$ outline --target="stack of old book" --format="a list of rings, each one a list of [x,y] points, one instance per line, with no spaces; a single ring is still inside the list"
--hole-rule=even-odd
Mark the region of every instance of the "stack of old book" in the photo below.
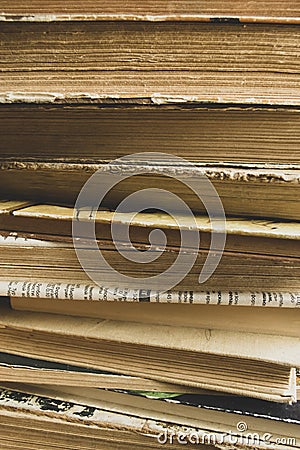
[[[1,449],[80,449],[179,448],[183,445],[223,449],[257,448],[300,449],[300,405],[297,401],[297,370],[300,366],[300,149],[300,9],[297,1],[143,1],[33,1],[29,3],[1,0],[0,171],[0,426]]]

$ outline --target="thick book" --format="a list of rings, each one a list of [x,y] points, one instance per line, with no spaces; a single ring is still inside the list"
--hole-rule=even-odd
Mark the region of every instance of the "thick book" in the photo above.
[[[45,237],[45,235],[31,237],[26,234],[1,231],[0,236],[0,249],[1,253],[0,270],[0,281],[21,281],[55,283],[90,284],[91,278],[102,285],[104,280],[106,286],[115,286],[117,273],[125,275],[124,288],[136,289],[141,288],[145,289],[146,281],[149,289],[156,290],[160,289],[167,290],[166,279],[162,285],[155,277],[166,272],[175,262],[180,249],[176,248],[158,248],[151,249],[151,256],[160,261],[154,261],[143,265],[131,260],[132,252],[128,246],[124,245],[122,255],[117,251],[115,245],[110,241],[97,241],[100,247],[101,255],[107,262],[104,266],[98,265],[99,249],[84,251],[83,267],[79,261],[72,241],[62,240],[54,236]],[[180,267],[180,272],[173,273],[172,288],[177,290],[192,291],[206,290],[211,291],[226,291],[299,292],[300,284],[299,279],[299,258],[225,251],[221,256],[220,263],[210,278],[200,284],[199,275],[207,259],[208,251],[200,249],[195,253],[188,249],[184,255],[189,262],[194,261],[191,271],[186,265]],[[149,249],[149,245],[142,244],[134,246],[142,251]]]
[[[225,251],[235,253],[296,258],[300,257],[300,222],[232,217],[227,217],[223,225],[203,214],[193,214],[192,216],[175,211],[172,216],[162,211],[142,212],[135,213],[110,210],[102,207],[97,212],[87,205],[81,209],[60,206],[56,204],[32,204],[28,201],[0,201],[0,231],[18,232],[22,236],[35,237],[46,240],[56,240],[69,242],[71,237],[90,238],[87,230],[83,227],[74,228],[74,223],[79,221],[84,224],[95,223],[95,238],[104,241],[122,241],[126,246],[126,235],[128,227],[130,231],[129,239],[134,244],[149,244],[149,236],[152,231],[159,229],[165,234],[167,242],[166,246],[173,248],[185,247],[187,252],[189,249],[196,250],[192,240],[196,230],[200,235],[199,249],[206,250],[218,250],[211,241],[212,232],[226,232]],[[191,240],[181,236],[181,232],[191,235]],[[118,232],[113,235],[112,226],[118,226]],[[155,242],[158,247],[159,242]]]
[[[36,148],[36,161],[12,158],[8,155],[5,160],[0,158],[0,185],[2,199],[19,200],[58,204],[74,205],[81,190],[90,177],[97,172],[101,175],[97,180],[99,193],[105,192],[106,187],[105,183],[112,173],[119,175],[122,179],[120,183],[112,188],[103,199],[102,206],[110,208],[116,208],[121,201],[129,195],[139,190],[161,186],[168,191],[172,192],[185,202],[196,213],[202,213],[206,211],[204,205],[199,199],[184,183],[188,184],[190,179],[199,177],[199,187],[201,180],[207,178],[217,191],[227,216],[239,216],[269,218],[296,221],[300,221],[300,208],[298,199],[300,179],[299,168],[295,167],[274,167],[256,168],[252,166],[206,165],[196,165],[192,171],[186,167],[174,166],[155,162],[154,158],[149,165],[142,164],[128,165],[119,163],[83,163],[65,159],[65,145],[59,150],[60,154],[59,159],[64,155],[64,162],[41,161],[39,137],[37,135]],[[9,141],[1,151],[1,155],[9,148],[12,153],[12,146]],[[24,153],[23,143],[19,142],[16,149]],[[77,149],[81,154],[86,145],[82,142]],[[139,170],[144,170],[145,174],[132,176]],[[13,126],[12,131],[14,141],[16,137],[16,130]],[[58,144],[53,142],[50,147],[58,149]],[[7,124],[2,137],[2,143],[7,131]],[[131,138],[122,140],[122,142],[132,142]],[[18,136],[20,132],[20,126],[17,126]],[[1,119],[0,125],[6,121]],[[55,127],[53,133],[58,134]],[[34,147],[29,143],[29,149]],[[61,142],[66,142],[64,137]],[[45,141],[42,148],[45,149]],[[251,153],[250,149],[247,154]]]
[[[32,282],[14,282],[0,283],[0,290],[5,283],[9,293],[16,294],[19,288],[24,288],[22,297],[10,296],[10,304],[13,309],[23,311],[44,312],[54,314],[137,322],[153,324],[190,327],[213,328],[243,332],[263,333],[299,337],[300,310],[293,307],[279,306],[281,300],[292,300],[295,295],[291,293],[227,292],[217,291],[195,292],[169,291],[165,294],[153,291],[148,293],[153,297],[141,297],[138,301],[139,291],[129,292],[125,289],[115,289],[90,285],[79,285],[71,284],[59,285],[52,283]],[[78,294],[77,299],[58,298],[54,296],[59,292],[63,295],[68,294]],[[253,300],[259,301],[266,306],[254,306]],[[234,305],[227,302],[234,299],[238,302]],[[266,307],[268,300],[275,306]],[[30,297],[31,293],[39,294],[39,297]],[[95,295],[94,300],[91,300],[90,295]],[[249,306],[241,306],[245,302]],[[0,301],[6,301],[4,296]],[[53,292],[53,297],[48,296]]]
[[[42,359],[32,358],[0,352],[0,376],[1,382],[5,382],[22,383],[25,378],[27,383],[42,385],[47,384],[60,386],[100,388],[105,389],[118,389],[140,391],[148,391],[154,394],[163,392],[169,395],[181,393],[207,394],[211,391],[202,390],[176,384],[161,382],[145,378],[138,377],[109,372],[104,370],[96,370],[89,368],[66,364],[59,363]]]
[[[286,450],[299,449],[299,404],[291,405],[282,405],[246,398],[217,395],[184,395],[173,398],[150,399],[126,392],[115,392],[91,389],[80,390],[72,388],[58,388],[54,386],[40,387],[27,384],[5,384],[1,385],[0,395],[1,413],[0,411],[1,432],[6,434],[6,442],[10,435],[7,431],[13,420],[18,431],[15,441],[16,445],[28,436],[27,427],[43,443],[43,433],[47,432],[47,437],[60,448],[55,431],[63,431],[64,441],[73,444],[80,442],[80,437],[85,436],[85,449],[95,448],[90,441],[97,444],[97,448],[108,448],[109,443],[119,449],[127,449],[126,443],[141,445],[145,448],[181,448],[183,444],[197,445],[199,448],[240,450],[245,448]],[[117,444],[116,439],[121,439],[121,444]]]
[[[159,100],[162,104],[149,106],[135,104],[138,100],[133,99],[129,105],[116,105],[117,98],[112,106],[104,105],[100,108],[92,104],[82,105],[79,97],[74,105],[41,104],[33,98],[31,103],[2,103],[6,100],[0,96],[1,163],[17,162],[39,163],[41,168],[48,168],[41,163],[59,162],[86,163],[100,163],[143,151],[164,153],[183,157],[194,163],[209,163],[216,172],[219,165],[225,170],[227,166],[235,166],[242,171],[242,165],[247,169],[254,168],[269,169],[270,175],[273,170],[287,169],[299,166],[300,158],[297,144],[300,134],[300,117],[299,104],[293,107],[284,104],[274,107],[254,106],[246,102],[233,106],[229,103],[219,104],[217,100],[210,105],[202,105],[200,96],[199,102],[192,106],[171,104],[163,105],[164,99]],[[201,90],[195,85],[195,92]],[[21,89],[26,89],[26,83]]]
[[[299,337],[249,333],[188,327],[180,327],[98,319],[79,318],[39,313],[14,311],[2,303],[0,325],[1,351],[28,357],[87,367],[146,378],[169,383],[254,397],[281,402],[292,402],[296,400],[296,372],[294,368],[300,365],[299,352],[295,351],[299,345]]]
[[[0,281],[33,281],[59,283],[90,284],[90,278],[97,279],[107,286],[112,286],[116,281],[115,272],[131,277],[131,288],[142,288],[140,277],[151,279],[151,289],[161,289],[161,284],[154,284],[154,275],[161,274],[172,266],[180,253],[184,252],[184,262],[176,269],[179,274],[174,283],[179,290],[215,290],[291,292],[297,293],[299,289],[299,223],[287,223],[234,220],[228,220],[226,227],[228,238],[224,253],[220,254],[220,250],[211,243],[211,239],[214,223],[201,216],[191,221],[184,214],[172,217],[161,214],[141,214],[132,219],[130,214],[117,214],[107,211],[99,211],[96,216],[96,229],[97,247],[90,248],[91,240],[80,230],[72,239],[71,234],[72,220],[75,211],[69,208],[50,207],[46,205],[24,208],[24,204],[17,205],[4,202],[1,216],[0,247],[2,256]],[[199,285],[199,275],[210,251],[215,255],[220,255],[220,262],[214,273],[203,283]],[[147,264],[136,263],[132,258],[132,243],[139,251],[150,250],[153,259]],[[167,237],[167,245],[156,242],[152,246],[149,242],[149,230],[161,229]],[[92,223],[89,211],[80,210],[75,213],[75,223],[79,222],[90,227]],[[113,222],[120,227],[119,238],[112,239],[111,228]],[[122,234],[132,226],[132,242],[125,241]],[[193,242],[194,231],[201,234],[199,249]],[[99,248],[108,265],[98,265]],[[78,249],[83,252],[84,260],[83,267],[78,258]],[[187,244],[182,243],[181,230],[184,230]],[[193,259],[194,263],[186,270],[187,264]]]
[[[53,397],[33,395],[24,390],[8,389],[2,388],[0,394],[0,425],[1,448],[6,450],[17,449],[24,450],[37,449],[58,450],[75,449],[96,450],[106,449],[129,450],[133,448],[153,449],[153,447],[161,449],[165,448],[179,450],[182,446],[175,438],[173,443],[158,443],[158,436],[163,442],[165,434],[177,430],[179,432],[185,428],[171,422],[146,419],[138,415],[114,412],[113,407],[94,408],[82,403],[75,403],[58,400]],[[211,450],[216,448],[212,445],[199,447]],[[233,447],[228,445],[229,450]]]
[[[1,73],[2,79],[0,97],[2,103],[20,102],[41,103],[95,102],[100,103],[131,103],[132,99],[141,104],[162,104],[212,102],[238,104],[242,103],[266,105],[299,105],[299,65],[298,24],[287,24],[285,20],[243,24],[238,21],[184,21],[180,20],[159,22],[150,20],[140,21],[55,21],[55,15],[52,21],[33,23],[29,21],[4,21],[1,26]],[[286,154],[292,160],[292,155]]]
[[[72,242],[62,242],[58,239],[54,240],[34,237],[32,238],[7,232],[0,232],[0,249],[2,258],[0,262],[0,281],[20,281],[56,283],[90,284],[90,277],[108,286],[114,286],[116,282],[116,275],[114,271],[130,278],[123,287],[134,289],[145,286],[145,280],[150,282],[152,276],[151,285],[154,290],[159,289],[159,284],[155,276],[162,274],[173,264],[177,257],[178,253],[177,249],[166,250],[162,252],[158,249],[152,251],[150,255],[159,257],[159,263],[155,261],[143,266],[130,260],[133,252],[125,246],[122,257],[111,242],[99,241],[102,256],[110,265],[102,267],[95,264],[99,251],[90,251],[86,254],[85,269],[89,269],[89,275],[82,267],[78,259]],[[300,267],[298,258],[257,255],[238,253],[224,252],[217,268],[211,277],[199,285],[199,274],[207,259],[208,251],[202,250],[191,256],[196,256],[196,261],[190,272],[186,274],[186,265],[182,269],[173,283],[173,289],[190,291],[207,290],[293,292],[298,293],[300,288],[299,273]],[[141,250],[148,250],[149,246],[140,244],[137,248]]]

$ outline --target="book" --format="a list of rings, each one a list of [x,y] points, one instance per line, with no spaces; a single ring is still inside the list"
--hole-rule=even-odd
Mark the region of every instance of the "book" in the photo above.
[[[62,15],[59,7],[56,15],[38,13],[40,6],[34,5],[30,13],[15,14],[7,10],[3,11],[3,90],[0,94],[1,159],[1,189],[4,195],[17,197],[22,195],[35,201],[61,201],[73,205],[82,186],[90,174],[100,169],[103,174],[116,169],[108,163],[129,153],[161,151],[165,154],[181,156],[196,164],[195,173],[208,175],[220,193],[227,214],[299,220],[299,204],[296,200],[299,183],[299,159],[297,142],[299,135],[299,100],[297,92],[297,18],[294,7],[290,9],[291,16],[266,16],[266,4],[256,6],[265,14],[248,17],[249,24],[241,23],[248,16],[217,16],[221,21],[210,20],[215,14],[201,16],[198,6],[192,21],[177,11],[178,4],[169,6],[179,14],[133,16],[117,13],[118,21],[112,21],[107,10],[81,21],[72,12]],[[170,181],[170,173],[182,173],[182,167],[164,167],[152,156],[152,174],[127,181],[107,198],[107,205],[115,205],[138,181],[142,185],[152,179],[153,183],[165,183],[190,201],[193,209],[204,211],[202,206],[183,188]],[[43,133],[43,152],[39,139]],[[161,51],[170,44],[170,52]],[[188,178],[192,171],[186,170],[184,175]],[[233,14],[234,8],[232,3],[228,10]],[[264,51],[257,49],[258,40]],[[120,49],[119,41],[127,44]],[[79,32],[81,39],[75,39]]]
[[[54,206],[40,205],[24,208],[23,204],[18,208],[15,203],[3,202],[0,217],[1,222],[0,247],[3,259],[0,263],[1,272],[0,281],[21,281],[55,283],[89,284],[91,278],[112,287],[119,279],[115,273],[131,277],[130,287],[124,284],[124,288],[139,289],[143,287],[142,278],[151,278],[151,289],[158,290],[162,288],[161,281],[154,285],[154,276],[162,273],[174,264],[184,251],[184,261],[177,264],[176,278],[172,286],[179,290],[200,291],[199,286],[205,290],[263,291],[298,293],[299,287],[299,238],[299,223],[289,223],[267,222],[233,219],[228,221],[223,231],[228,233],[227,246],[222,254],[220,249],[211,243],[212,232],[220,233],[221,228],[214,229],[215,224],[202,217],[190,219],[183,215],[141,214],[132,219],[132,214],[117,214],[107,211],[96,212],[98,241],[91,247],[93,241],[80,228],[78,236],[73,229],[73,240],[71,236],[72,219],[75,215],[75,224],[92,224],[89,208],[75,212],[71,209]],[[142,265],[131,259],[133,250],[131,240],[127,242],[123,235],[132,224],[134,249],[150,251],[152,259],[149,263]],[[210,278],[199,285],[199,275],[209,253],[220,257],[220,263]],[[157,242],[149,244],[149,232],[158,228],[167,236],[167,244]],[[111,228],[114,223],[120,226],[119,238],[113,238]],[[202,231],[203,240],[195,245],[193,240],[195,231],[198,235]],[[108,265],[99,265],[99,248]],[[182,243],[181,230],[185,230],[186,244]],[[79,260],[78,251],[82,252],[83,258]],[[192,261],[190,268],[185,268]]]
[[[155,164],[153,160],[151,165],[137,165],[132,168],[121,164],[108,164],[61,162],[35,162],[24,160],[14,161],[10,159],[0,160],[0,168],[1,172],[0,183],[2,198],[21,200],[57,204],[73,206],[81,189],[91,176],[97,171],[105,177],[109,177],[111,173],[118,174],[123,177],[123,181],[111,189],[103,200],[102,207],[116,208],[122,199],[137,190],[154,187],[160,185],[177,195],[196,213],[202,213],[206,211],[201,201],[184,184],[174,180],[173,176],[178,176],[188,183],[192,173],[186,168]],[[299,181],[299,170],[275,167],[263,168],[236,167],[220,165],[215,166],[197,166],[192,176],[207,177],[216,189],[223,204],[227,216],[235,216],[256,217],[296,221],[300,220],[300,212],[298,199]],[[143,168],[148,174],[137,176],[131,176],[133,171]],[[99,192],[104,187],[99,176]],[[10,142],[5,147],[13,147]],[[155,171],[161,173],[156,175]]]
[[[263,105],[299,105],[298,79],[298,24],[286,24],[286,20],[244,24],[237,21],[167,21],[159,22],[148,20],[142,21],[55,21],[55,15],[52,22],[4,21],[1,26],[2,54],[2,82],[0,98],[3,103],[23,102],[28,103],[94,103],[115,104],[116,98],[119,103],[130,103],[133,97],[137,103],[155,104],[196,103],[202,102],[238,104],[243,103]],[[292,160],[292,156],[288,152],[286,157]]]
[[[40,313],[14,311],[2,303],[0,325],[1,351],[28,357],[52,361],[141,377],[174,384],[179,384],[202,389],[214,390],[284,402],[291,402],[296,400],[296,373],[294,368],[299,366],[299,355],[294,350],[299,344],[299,337],[260,334],[188,327],[167,326],[120,321],[62,316]]]
[[[40,448],[52,450],[71,448],[84,448],[88,450],[111,448],[122,450],[129,450],[132,446],[152,449],[154,444],[156,448],[181,448],[181,444],[176,444],[176,440],[171,444],[159,444],[157,438],[162,432],[164,436],[165,430],[174,430],[179,427],[173,423],[153,421],[127,414],[119,414],[104,408],[92,408],[85,405],[60,401],[50,397],[37,396],[24,392],[11,389],[1,389],[0,429],[1,443],[3,449],[25,449]],[[215,446],[209,445],[207,449],[212,450]]]
[[[182,242],[181,230],[191,234],[196,230],[200,233],[199,249],[209,250],[214,245],[211,241],[211,234],[215,231],[216,223],[210,220],[207,215],[195,214],[191,217],[179,212],[173,216],[160,211],[131,213],[133,212],[120,212],[102,208],[97,212],[88,206],[82,210],[51,204],[30,204],[30,202],[16,201],[1,201],[0,206],[0,230],[15,232],[19,232],[21,236],[37,237],[55,240],[55,234],[62,243],[64,237],[71,238],[73,233],[76,237],[87,238],[86,230],[72,230],[72,222],[77,221],[95,223],[95,235],[99,240],[108,241],[117,238],[112,236],[112,226],[117,224],[119,228],[118,240],[122,241],[126,242],[126,230],[130,226],[130,241],[135,244],[149,244],[149,234],[156,229],[161,229],[167,237],[167,246],[177,248],[187,245]],[[289,257],[298,257],[300,253],[300,226],[299,222],[231,217],[227,217],[223,227],[226,234],[225,251],[231,252]],[[190,242],[190,249],[194,249]]]
[[[59,429],[68,443],[74,443],[84,436],[86,448],[95,448],[88,445],[97,442],[98,448],[107,448],[108,443],[120,439],[121,445],[113,448],[127,449],[126,443],[142,444],[144,448],[160,448],[160,444],[166,448],[179,448],[185,443],[203,445],[211,449],[217,448],[234,449],[249,448],[287,450],[299,448],[299,404],[289,406],[239,397],[209,396],[182,395],[172,399],[151,399],[130,394],[91,389],[87,389],[83,393],[75,389],[57,389],[53,386],[41,387],[23,384],[1,385],[0,397],[1,410],[0,420],[5,426],[2,433],[9,429],[9,424],[15,417],[18,431],[16,442],[26,439],[26,428],[33,430],[36,438],[43,442],[47,431],[47,437],[56,442],[55,430]]]
[[[151,277],[162,273],[174,264],[179,254],[181,247],[144,244],[135,244],[135,248],[141,250],[150,250],[153,261],[143,265],[131,260],[132,252],[131,243],[118,241],[118,251],[116,247],[116,242],[111,240],[97,240],[96,248],[90,249],[91,241],[80,237],[75,239],[83,253],[84,261],[79,262],[74,246],[72,238],[41,234],[17,233],[6,231],[0,231],[0,246],[2,258],[0,262],[1,275],[0,281],[29,281],[33,282],[89,284],[91,279],[99,279],[101,285],[103,279],[108,286],[117,283],[115,273],[123,274],[131,279],[130,287],[124,284],[124,287],[139,288],[143,286],[141,277]],[[299,288],[299,258],[295,257],[256,253],[225,251],[221,254],[213,248],[212,253],[220,256],[220,262],[213,275],[204,282],[199,285],[199,275],[208,255],[208,249],[197,249],[185,247],[184,252],[185,259],[192,263],[190,272],[186,269],[187,265],[180,266],[181,270],[172,287],[181,290],[198,290],[202,289],[211,290],[298,292]],[[102,256],[108,264],[103,266],[98,264],[99,250],[99,245]],[[149,288],[159,290],[152,278]]]
[[[22,383],[25,378],[27,383],[36,384],[47,384],[61,386],[104,388],[107,389],[125,389],[137,391],[148,391],[154,394],[164,392],[166,396],[176,393],[193,393],[198,394],[203,393],[209,393],[212,395],[211,391],[195,389],[190,387],[155,381],[150,379],[119,374],[106,371],[95,370],[88,368],[48,361],[43,359],[29,358],[23,356],[0,352],[0,376],[1,382],[5,382]]]
[[[198,104],[190,105],[179,96],[176,103],[153,94],[152,105],[138,104],[139,100],[133,98],[129,104],[123,104],[127,99],[115,98],[112,105],[103,104],[100,108],[91,101],[84,105],[79,93],[77,98],[67,100],[61,105],[46,99],[42,103],[28,100],[29,104],[17,102],[13,103],[0,96],[0,129],[2,136],[0,144],[1,152],[1,164],[15,164],[16,170],[22,163],[27,162],[29,171],[35,167],[46,170],[52,161],[53,170],[59,171],[69,162],[74,171],[75,164],[84,164],[87,171],[92,163],[100,165],[125,156],[142,152],[160,152],[171,156],[176,155],[186,159],[209,173],[215,171],[217,178],[218,168],[228,173],[230,167],[235,168],[232,172],[232,176],[249,172],[249,178],[257,173],[257,178],[265,176],[278,173],[286,176],[294,169],[299,169],[299,151],[297,144],[300,133],[299,103],[292,107],[283,103],[277,106],[251,105],[251,99],[236,105],[222,104],[222,99],[208,105],[201,99],[199,86],[195,85],[193,92],[199,96]],[[58,70],[55,65],[49,68],[49,72]],[[161,166],[165,165],[163,160],[158,160]],[[212,24],[211,34],[213,37],[214,29]],[[237,44],[234,51],[240,50]],[[174,87],[174,93],[179,88]],[[164,167],[167,174],[168,167]]]
[[[295,2],[263,1],[169,2],[123,2],[40,0],[24,5],[18,0],[0,4],[1,85],[0,92],[0,189],[2,198],[0,205],[0,438],[3,449],[87,449],[178,448],[198,444],[200,448],[238,450],[245,448],[288,450],[299,448],[299,287],[299,204],[298,197],[300,158],[298,143],[300,135],[299,58],[299,5]],[[94,194],[107,194],[97,212],[90,194],[78,206],[84,184],[99,175]],[[159,204],[149,195],[134,198],[129,209],[119,204],[131,194],[151,187],[160,188]],[[174,205],[168,193],[173,192],[181,205]],[[170,284],[155,279],[164,272]],[[193,232],[202,238],[195,249]],[[216,236],[224,238],[224,251],[217,242]],[[194,224],[184,214],[189,208]],[[116,178],[120,183],[107,193]]]
[[[149,295],[153,294],[151,302],[143,297],[138,302],[139,291],[129,292],[125,289],[116,289],[87,285],[77,285],[71,284],[59,285],[51,283],[10,282],[6,283],[10,292],[22,286],[25,288],[23,297],[10,297],[9,303],[14,310],[40,312],[65,315],[137,322],[164,325],[207,328],[213,328],[243,332],[265,333],[299,337],[299,311],[293,307],[279,307],[280,299],[293,298],[293,294],[285,293],[254,293],[230,292],[226,293],[221,291],[217,292],[183,292],[169,291],[165,295],[149,291]],[[55,293],[77,293],[80,298],[76,300],[46,296],[50,292]],[[276,306],[240,306],[244,300],[250,305],[254,299],[267,302],[270,298],[270,305],[273,301]],[[88,296],[92,293],[96,296],[98,291],[100,299],[91,300]],[[38,292],[40,297],[30,297],[30,290]],[[234,298],[238,304],[234,305],[226,303]],[[208,299],[215,300],[216,304],[208,303]],[[0,281],[0,288],[4,285]],[[204,303],[197,303],[198,299]],[[0,301],[5,301],[5,296]],[[220,299],[221,303],[217,303]]]
[[[95,261],[94,257],[98,257],[98,252],[84,254],[88,257],[85,268],[89,270],[89,276],[83,269],[76,255],[72,242],[63,242],[59,240],[31,238],[25,236],[1,232],[0,239],[0,249],[2,257],[0,264],[0,281],[21,281],[55,283],[90,284],[90,276],[104,282],[108,286],[116,284],[116,275],[111,269],[94,265]],[[186,267],[183,267],[184,278],[180,281],[176,281],[173,285],[173,289],[182,290],[199,290],[200,285],[201,289],[212,290],[294,292],[299,292],[299,263],[297,258],[284,258],[269,256],[224,252],[221,261],[213,275],[206,281],[199,285],[199,267],[202,268],[207,258],[208,251],[199,251],[196,255],[196,263],[191,271],[185,276]],[[146,278],[162,273],[174,263],[178,253],[176,249],[166,250],[160,258],[160,264],[150,263],[145,268],[130,260],[131,252],[125,246],[122,257],[108,241],[99,241],[101,248],[101,254],[114,270],[130,278],[130,283],[123,286],[127,288],[136,289],[143,286],[139,280],[139,276]],[[161,252],[157,249],[152,252],[153,256],[160,256]],[[159,285],[152,280],[153,289],[158,291]],[[141,244],[137,248],[145,251],[148,247]],[[125,259],[128,263],[124,266],[123,256],[127,255]]]

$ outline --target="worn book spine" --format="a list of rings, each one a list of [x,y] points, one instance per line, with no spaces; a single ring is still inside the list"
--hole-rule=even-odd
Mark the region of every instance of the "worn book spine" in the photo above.
[[[111,301],[137,302],[199,304],[245,306],[276,307],[296,308],[300,306],[300,292],[251,292],[229,291],[169,291],[165,292],[156,290],[128,289],[117,287],[107,287],[90,284],[73,284],[20,281],[11,281],[0,281],[0,295],[9,297],[40,298],[63,300]]]

